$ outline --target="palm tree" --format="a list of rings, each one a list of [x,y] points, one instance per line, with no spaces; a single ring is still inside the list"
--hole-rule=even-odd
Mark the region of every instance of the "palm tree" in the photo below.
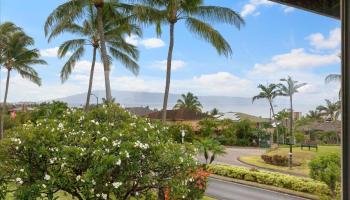
[[[67,0],[67,2],[57,7],[49,16],[46,21],[45,26],[45,31],[46,35],[52,30],[56,28],[60,24],[67,22],[75,22],[73,21],[84,19],[89,10],[92,6],[95,10],[96,14],[97,32],[99,39],[100,50],[104,68],[105,81],[106,93],[106,98],[109,102],[112,98],[111,94],[110,79],[110,60],[107,51],[106,38],[104,30],[104,20],[103,16],[107,12],[110,17],[110,20],[122,22],[125,22],[126,18],[124,17],[125,13],[130,13],[130,10],[132,10],[132,6],[122,3],[117,0],[74,0],[76,1]]]
[[[285,109],[281,111],[276,114],[275,119],[279,122],[280,122],[283,127],[286,128],[288,126],[288,122],[289,114],[291,113],[287,112]],[[283,131],[283,144],[285,144],[285,131]]]
[[[175,40],[174,32],[176,23],[180,21],[184,20],[188,30],[211,44],[217,51],[219,55],[231,56],[232,52],[231,47],[219,32],[215,29],[214,29],[210,23],[216,22],[225,23],[236,26],[238,28],[245,23],[244,22],[243,18],[237,13],[229,8],[214,6],[203,6],[203,0],[170,0],[166,1],[154,0],[131,0],[143,3],[143,7],[134,6],[142,20],[148,22],[154,22],[156,25],[157,34],[160,35],[162,31],[160,26],[163,24],[169,25],[169,31],[170,37],[167,61],[166,80],[163,104],[163,112],[162,119],[165,123],[171,77],[172,59]],[[147,10],[144,5],[148,6]]]
[[[279,94],[279,89],[278,85],[274,84],[270,84],[266,86],[265,86],[261,84],[257,86],[261,91],[258,95],[253,97],[252,100],[253,104],[255,100],[262,99],[266,99],[268,102],[270,106],[270,109],[272,113],[272,118],[270,118],[271,121],[273,117],[274,118],[275,118],[275,114],[274,110],[273,101]]]
[[[4,117],[6,109],[6,103],[8,94],[10,78],[11,71],[14,70],[18,73],[24,78],[27,79],[40,86],[41,84],[41,79],[38,74],[31,66],[37,64],[47,64],[45,61],[40,59],[40,54],[38,49],[30,49],[31,46],[34,45],[34,39],[26,35],[23,31],[18,30],[10,34],[7,38],[3,40],[3,51],[0,60],[0,64],[4,66],[7,70],[7,75],[5,91],[4,99],[2,108],[1,121],[1,126],[0,139],[3,139]]]
[[[195,145],[199,151],[199,153],[203,154],[204,157],[206,162],[205,164],[213,164],[211,163],[215,160],[216,156],[222,155],[226,153],[225,150],[224,146],[223,146],[216,140],[209,138],[205,138],[198,141],[195,141]]]
[[[1,24],[0,25],[0,55],[2,55],[2,51],[4,50],[5,46],[5,44],[4,44],[10,35],[16,31],[21,31],[21,29],[11,22],[5,22]]]
[[[325,79],[326,84],[328,84],[332,82],[341,82],[341,78],[342,78],[340,74],[329,74]],[[339,98],[341,98],[341,89],[340,87],[339,94]]]
[[[61,58],[65,57],[69,51],[74,51],[61,70],[61,79],[64,83],[68,78],[75,66],[77,61],[82,57],[86,50],[86,46],[92,46],[92,64],[90,70],[90,76],[85,108],[86,112],[88,110],[91,94],[95,63],[96,63],[97,50],[101,50],[100,41],[98,31],[96,13],[91,5],[89,11],[88,9],[87,17],[82,23],[82,25],[72,22],[63,22],[55,27],[48,36],[49,40],[64,32],[72,33],[81,36],[80,38],[69,40],[65,42],[59,47],[58,56]],[[104,33],[106,42],[109,52],[109,57],[113,57],[122,63],[136,75],[139,71],[139,67],[135,60],[138,60],[139,53],[136,47],[130,44],[125,41],[125,35],[135,34],[141,36],[141,30],[136,26],[127,22],[128,21],[119,24],[111,20],[110,16],[106,15],[107,13],[103,16],[104,22]]]
[[[183,94],[181,95],[182,99],[178,99],[177,102],[177,103],[174,107],[174,109],[182,109],[184,108],[189,109],[196,112],[201,112],[202,106],[198,99],[198,97],[193,95],[192,93],[188,92],[187,94]]]
[[[314,120],[320,120],[321,118],[321,113],[316,109],[317,110],[313,110],[309,111],[309,113],[305,116],[309,119]]]
[[[339,101],[334,103],[333,104],[330,100],[326,99],[326,104],[325,106],[321,105],[316,108],[319,113],[321,116],[325,116],[331,120],[332,121],[333,121],[337,120],[340,114],[340,107],[341,109],[340,103]]]
[[[306,85],[306,83],[300,83],[299,85],[298,81],[294,81],[289,75],[286,79],[282,79],[279,81],[285,82],[285,86],[284,84],[280,84],[278,85],[280,89],[280,95],[283,96],[288,96],[290,101],[290,120],[289,118],[290,124],[289,123],[290,127],[290,155],[289,164],[290,170],[292,166],[292,143],[294,143],[293,126],[293,95],[299,92],[298,90],[302,87]]]
[[[218,110],[220,109],[214,108],[210,111],[210,115],[213,116],[221,115],[222,113]]]

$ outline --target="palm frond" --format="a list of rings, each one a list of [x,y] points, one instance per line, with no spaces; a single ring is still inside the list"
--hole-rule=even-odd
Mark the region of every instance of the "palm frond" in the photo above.
[[[74,68],[76,63],[83,55],[85,51],[84,47],[79,47],[79,48],[75,50],[75,51],[70,57],[63,67],[60,75],[62,83],[64,83],[67,79],[68,81],[69,76],[72,72],[73,68]]]
[[[190,17],[186,19],[186,24],[189,30],[203,39],[207,41],[212,45],[214,46],[217,51],[219,55],[224,55],[227,57],[231,55],[232,55],[232,50],[228,42],[224,39],[222,35],[210,25],[199,20],[191,17]]]
[[[325,79],[325,83],[327,84],[333,82],[340,82],[341,80],[341,75],[339,74],[332,74],[328,75]]]
[[[128,55],[123,52],[122,52],[115,48],[111,47],[109,47],[109,50],[112,56],[119,61],[128,69],[134,74],[137,75],[139,72],[139,65]]]
[[[190,13],[195,16],[207,21],[215,23],[219,22],[220,23],[225,23],[233,25],[240,29],[241,26],[245,24],[244,19],[237,13],[231,9],[226,7],[214,6],[201,6],[196,9],[194,13]]]
[[[69,51],[74,51],[81,48],[85,45],[86,41],[85,39],[72,39],[74,40],[69,40],[64,42],[64,43],[60,45],[58,52],[58,56],[59,58],[63,58]]]

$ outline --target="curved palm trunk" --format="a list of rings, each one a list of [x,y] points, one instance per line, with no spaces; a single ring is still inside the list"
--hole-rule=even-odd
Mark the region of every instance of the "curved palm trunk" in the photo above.
[[[4,119],[6,110],[6,106],[8,91],[9,87],[10,73],[11,70],[9,68],[7,74],[6,87],[5,91],[4,100],[2,105],[1,122],[1,127],[0,136],[0,140],[4,138]]]
[[[111,94],[110,79],[110,68],[107,53],[106,43],[105,40],[103,24],[103,19],[102,6],[104,5],[99,5],[95,7],[97,8],[97,18],[98,30],[100,38],[101,55],[102,57],[104,68],[105,84],[106,94],[106,98],[107,102],[111,102],[112,98]]]
[[[170,23],[170,41],[168,53],[167,62],[166,82],[164,97],[163,105],[162,122],[166,122],[167,106],[169,93],[170,85],[171,74],[172,58],[173,51],[174,45],[174,35],[175,23]]]
[[[293,105],[292,94],[290,97],[290,125],[289,123],[290,127],[290,142],[289,140],[290,145],[289,160],[289,168],[292,169],[292,146],[294,143],[293,126]]]
[[[94,73],[95,64],[96,60],[97,47],[94,47],[93,52],[93,58],[91,68],[90,74],[89,85],[87,95],[86,103],[85,107],[85,111],[86,113],[89,109],[90,99],[91,97],[92,85]]]

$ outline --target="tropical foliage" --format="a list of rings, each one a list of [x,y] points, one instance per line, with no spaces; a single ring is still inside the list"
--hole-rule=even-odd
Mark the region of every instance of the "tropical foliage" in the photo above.
[[[330,119],[332,121],[337,120],[339,118],[340,114],[341,105],[339,101],[334,103],[327,99],[325,100],[327,105],[321,105],[317,107],[317,110],[321,116],[325,116],[325,118]]]
[[[329,187],[332,193],[333,197],[335,197],[335,193],[337,182],[338,184],[341,180],[340,181],[341,173],[341,162],[340,155],[338,154],[333,153],[333,154],[322,155],[316,158],[309,163],[310,171],[310,177],[316,180],[318,180],[326,183]]]
[[[3,137],[4,125],[4,114],[5,116],[7,97],[9,88],[11,72],[15,71],[23,78],[27,79],[36,84],[40,86],[41,84],[41,79],[38,74],[32,66],[39,64],[47,64],[44,60],[40,59],[40,54],[38,49],[32,48],[34,44],[34,39],[24,33],[21,29],[17,28],[13,24],[9,23],[5,23],[0,25],[0,32],[5,31],[10,31],[0,37],[1,47],[0,54],[0,65],[4,67],[7,71],[7,75],[6,82],[4,98],[2,109],[1,122],[0,139],[4,138]]]
[[[253,97],[252,100],[253,102],[259,99],[265,99],[268,101],[270,108],[270,109],[272,113],[272,118],[275,118],[275,113],[274,108],[273,101],[279,94],[279,89],[278,85],[274,84],[270,84],[266,86],[265,86],[261,84],[257,86],[261,91],[258,95]]]
[[[178,98],[177,103],[174,107],[174,109],[183,109],[183,108],[191,110],[197,112],[201,112],[202,106],[197,96],[195,96],[191,93],[189,92],[186,94],[182,94],[181,97],[183,99],[179,99]]]
[[[216,140],[209,138],[205,138],[195,142],[195,145],[199,151],[199,153],[203,155],[205,159],[205,163],[208,164],[212,164],[215,159],[218,156],[225,154],[225,148]]]
[[[104,68],[105,81],[106,95],[106,99],[109,103],[112,98],[111,92],[110,81],[110,69],[111,59],[108,55],[108,51],[107,42],[108,39],[105,32],[106,25],[110,22],[115,25],[119,25],[124,23],[128,23],[129,20],[131,20],[130,15],[133,10],[133,6],[116,0],[82,0],[78,1],[67,1],[61,5],[56,8],[49,16],[46,21],[44,29],[47,36],[48,34],[67,22],[70,23],[81,20],[89,20],[90,16],[88,15],[95,12],[95,17],[96,23],[94,23],[94,28],[98,28],[96,33],[99,39],[99,47]],[[125,60],[125,57],[117,54],[118,60]],[[120,49],[118,47],[117,51],[111,50],[113,56],[115,52],[120,52]],[[78,51],[79,55],[83,54],[80,49],[80,51]],[[116,38],[118,42],[119,38]],[[115,45],[119,47],[119,44]],[[77,48],[77,50],[82,48]]]
[[[61,71],[61,79],[63,83],[68,79],[76,64],[82,57],[86,51],[86,46],[91,46],[92,56],[92,63],[90,69],[90,73],[89,84],[85,109],[88,110],[91,94],[93,77],[97,54],[97,52],[101,52],[100,37],[98,31],[96,10],[93,9],[92,5],[89,5],[85,19],[80,23],[68,21],[63,21],[57,24],[48,31],[47,34],[49,41],[61,34],[67,32],[79,36],[79,38],[68,40],[61,44],[58,51],[58,57],[63,58],[69,54],[71,54]],[[113,58],[119,61],[127,68],[135,74],[138,74],[139,67],[136,61],[138,59],[139,53],[137,49],[134,45],[130,44],[125,41],[125,36],[130,34],[141,35],[141,30],[135,25],[128,22],[127,20],[123,21],[119,20],[119,21],[113,19],[113,16],[110,16],[108,12],[104,12],[103,19],[104,21],[103,28],[109,61]]]
[[[128,199],[133,196],[139,198],[147,198],[156,190],[161,188],[168,191],[170,199],[179,199],[183,197],[193,199],[200,199],[205,189],[197,187],[195,177],[198,167],[194,159],[194,151],[191,146],[174,143],[167,135],[167,128],[159,124],[153,124],[146,120],[131,115],[119,107],[110,105],[92,109],[87,115],[81,110],[69,109],[64,112],[60,120],[52,119],[42,119],[33,123],[29,123],[19,126],[8,132],[8,136],[0,142],[0,193],[3,197],[10,190],[16,199],[33,199],[40,198],[55,199],[55,194],[59,191],[63,191],[78,199]],[[7,188],[13,181],[17,182],[16,187]]]
[[[165,121],[169,94],[171,73],[173,52],[175,41],[175,26],[179,21],[183,21],[189,31],[208,42],[217,50],[218,54],[228,56],[233,53],[229,44],[217,30],[212,27],[211,22],[224,23],[235,26],[239,29],[244,23],[243,18],[237,13],[229,8],[216,6],[205,6],[203,0],[172,0],[168,1],[150,0],[132,0],[141,3],[141,5],[135,7],[136,12],[141,20],[150,23],[156,24],[156,31],[159,36],[162,32],[161,28],[164,24],[169,25],[169,33],[170,37],[167,61],[166,82],[163,105],[163,121]],[[149,7],[147,9],[143,6]]]

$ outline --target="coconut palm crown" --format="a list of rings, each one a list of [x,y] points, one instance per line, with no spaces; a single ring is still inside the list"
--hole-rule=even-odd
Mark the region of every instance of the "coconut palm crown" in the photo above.
[[[82,57],[86,51],[86,47],[92,47],[92,61],[90,73],[89,85],[85,109],[87,111],[89,106],[95,65],[96,61],[97,49],[101,53],[101,48],[98,31],[97,22],[97,14],[91,5],[90,8],[86,14],[86,19],[83,20],[81,24],[69,21],[58,24],[54,29],[50,30],[50,34],[48,36],[49,41],[60,34],[66,32],[74,34],[81,37],[65,41],[59,48],[58,55],[61,59],[67,56],[69,52],[73,52],[61,70],[61,78],[62,82],[66,81],[77,63]],[[139,67],[136,61],[139,56],[139,52],[135,46],[126,42],[124,36],[132,34],[140,36],[142,33],[139,27],[130,23],[127,19],[120,24],[121,21],[114,21],[107,11],[105,12],[103,17],[104,21],[104,31],[105,39],[108,50],[109,63],[113,57],[114,58],[119,61],[128,69],[137,75],[139,71]]]
[[[183,94],[181,95],[182,99],[178,99],[177,102],[177,103],[174,107],[174,109],[182,109],[184,108],[189,109],[196,112],[201,112],[202,106],[198,99],[198,97],[193,95],[192,93],[188,92],[187,94]]]
[[[215,48],[219,55],[230,56],[232,53],[232,49],[228,43],[219,32],[210,24],[215,23],[225,23],[240,28],[244,23],[243,18],[237,13],[229,8],[217,6],[205,6],[202,0],[170,0],[166,1],[158,0],[130,0],[133,2],[137,2],[141,4],[135,6],[135,12],[141,20],[147,23],[156,23],[156,31],[159,36],[162,32],[162,25],[168,25],[170,38],[167,60],[166,80],[163,104],[163,114],[162,119],[164,123],[166,119],[166,115],[170,85],[172,63],[172,59],[175,40],[175,24],[178,22],[183,20],[188,30],[200,38],[210,43]]]
[[[106,39],[104,29],[105,28],[104,24],[105,22],[103,17],[107,11],[110,17],[109,20],[118,21],[121,23],[120,21],[125,21],[125,14],[130,12],[133,8],[128,4],[123,3],[117,0],[76,0],[72,1],[68,0],[56,8],[48,17],[45,23],[44,30],[45,28],[45,34],[47,35],[58,26],[63,23],[68,22],[73,22],[77,20],[85,19],[90,10],[93,9],[96,11],[96,15],[97,31],[99,37],[99,41],[101,56],[103,62],[105,79],[106,97],[107,101],[110,101],[112,98],[111,94],[110,77],[110,59],[108,55],[107,50]]]
[[[273,100],[279,95],[279,89],[278,85],[274,84],[270,84],[266,86],[265,86],[261,84],[257,87],[261,90],[260,92],[256,97],[255,95],[252,99],[252,103],[253,102],[259,99],[265,99],[268,101],[270,108],[272,112],[272,118],[275,118],[275,113],[273,104]]]
[[[43,64],[47,64],[44,60],[40,59],[40,54],[38,49],[31,48],[34,44],[34,39],[26,35],[22,30],[18,29],[11,29],[14,31],[10,33],[6,36],[7,37],[2,39],[2,49],[0,59],[0,65],[4,67],[7,71],[7,77],[6,82],[4,99],[2,108],[0,138],[3,139],[4,117],[6,110],[6,105],[9,87],[10,81],[11,72],[16,71],[22,78],[27,79],[36,84],[40,86],[41,84],[41,79],[38,74],[32,66],[32,65]]]
[[[321,105],[317,107],[318,112],[319,110],[320,115],[324,116],[332,121],[337,120],[340,115],[340,110],[341,108],[340,103],[339,101],[334,103],[327,99],[325,100],[327,105]]]

